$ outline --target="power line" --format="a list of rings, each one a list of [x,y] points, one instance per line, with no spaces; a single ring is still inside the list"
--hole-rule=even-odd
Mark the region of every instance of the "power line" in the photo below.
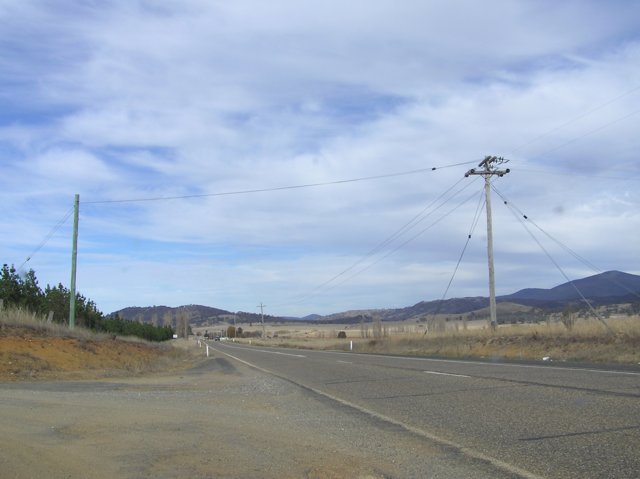
[[[509,211],[513,214],[530,236],[551,262],[566,280],[572,286],[583,301],[591,311],[594,316],[604,325],[607,330],[611,333],[611,329],[604,319],[600,316],[591,304],[575,284],[568,276],[559,264],[526,225],[525,220],[529,221],[525,214],[522,218],[521,218],[506,200],[504,204],[508,207]]]
[[[373,180],[395,177],[410,175],[459,166],[474,163],[474,161],[441,166],[425,168],[393,173],[325,182],[323,182],[255,189],[233,191],[227,192],[184,195],[127,199],[111,200],[103,200],[83,202],[83,204],[103,204],[126,203],[143,202],[162,201],[223,196],[250,194],[279,191],[334,185]]]
[[[384,260],[417,238],[449,216],[477,195],[475,192],[466,198],[454,207],[445,213],[426,227],[421,230],[397,246],[375,261],[367,265],[356,272],[339,283],[335,284],[326,290],[334,288],[333,287],[341,285],[350,280]],[[460,193],[468,187],[466,186],[457,193]],[[438,209],[446,204],[446,202],[438,206]],[[470,186],[472,183],[468,183]]]
[[[323,288],[336,280],[382,250],[386,246],[393,242],[397,238],[401,236],[410,230],[436,210],[421,218],[426,211],[444,197],[464,180],[460,179],[435,199],[426,206],[417,214],[392,234],[367,252],[359,259],[346,268],[315,288],[313,290],[298,301],[301,301],[313,296],[315,292]]]
[[[511,154],[512,154],[523,148],[544,138],[555,132],[560,130],[573,123],[621,99],[639,90],[640,90],[640,85],[633,88],[613,98],[586,111],[549,130],[533,138],[511,150]]]
[[[538,174],[555,175],[560,176],[583,177],[595,179],[612,180],[618,180],[625,181],[630,179],[630,176],[624,177],[605,176],[599,175],[591,175],[586,173],[580,172],[565,172],[557,171],[541,170],[522,168],[518,168],[518,172],[526,172]]]
[[[527,215],[522,212],[516,205],[506,199],[506,197],[494,186],[492,187],[496,194],[503,200],[504,204],[511,208],[525,220],[531,224],[549,239],[570,255],[596,273],[603,273],[603,270],[598,267],[563,243],[543,229]],[[632,295],[640,298],[640,294],[635,291],[630,289],[620,282],[607,278],[608,281],[624,289]]]
[[[404,235],[445,205],[451,200],[464,191],[471,184],[469,183],[458,191],[448,195],[465,179],[463,177],[432,201],[410,220],[392,234],[369,251],[359,259],[343,270],[293,302],[299,303],[317,295],[323,290],[327,291],[355,277],[392,254],[405,245],[422,234],[433,225],[448,215],[445,215],[428,227],[424,229],[419,233],[395,248],[375,262],[361,269],[338,284],[331,285],[335,281],[367,260],[381,251],[384,247],[389,245],[395,240]],[[426,214],[424,213],[441,200],[440,204]]]
[[[580,140],[590,135],[598,132],[616,123],[618,123],[640,113],[640,109],[632,112],[616,119],[606,123],[585,133],[578,136],[572,138],[564,142],[537,155],[531,157],[530,159],[536,159],[558,150],[570,144]]]
[[[75,208],[72,206],[58,222],[54,226],[44,238],[38,245],[27,257],[17,270],[19,271],[31,260],[33,256],[43,248],[53,236],[64,224],[73,213]]]
[[[456,275],[470,241],[473,233],[480,219],[480,213],[482,210],[483,206],[486,206],[486,198],[484,202],[483,201],[482,191],[479,196],[479,200],[476,209],[468,235],[450,279],[440,300],[439,301],[437,306],[433,313],[434,318],[439,312],[451,286]],[[429,328],[425,328],[423,336],[427,334]]]

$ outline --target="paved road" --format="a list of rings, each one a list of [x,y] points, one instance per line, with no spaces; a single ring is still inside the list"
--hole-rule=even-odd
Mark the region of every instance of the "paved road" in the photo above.
[[[414,434],[456,449],[463,455],[486,461],[503,470],[525,477],[566,478],[640,478],[640,369],[621,371],[564,367],[554,364],[529,365],[394,357],[349,353],[263,348],[216,342],[209,344],[219,353],[254,366],[365,412]]]

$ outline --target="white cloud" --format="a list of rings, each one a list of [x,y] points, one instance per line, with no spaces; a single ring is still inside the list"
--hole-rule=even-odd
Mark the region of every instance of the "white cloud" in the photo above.
[[[252,309],[256,301],[282,305],[281,314],[302,314],[365,307],[399,306],[441,295],[468,233],[477,202],[475,198],[452,212],[464,197],[481,192],[481,185],[463,177],[470,164],[407,176],[296,190],[137,203],[95,204],[91,201],[196,195],[335,181],[475,161],[487,154],[507,155],[512,172],[494,184],[543,228],[603,268],[640,272],[631,238],[638,229],[638,132],[640,53],[637,25],[640,9],[635,3],[494,1],[490,2],[300,2],[118,1],[94,3],[59,2],[54,5],[34,0],[0,5],[0,97],[7,106],[0,115],[1,196],[6,212],[0,242],[16,264],[71,205],[74,193],[81,193],[81,289],[107,311],[130,304],[201,302],[228,309]],[[552,266],[542,267],[536,245],[494,195],[498,282],[503,293],[558,277]],[[449,211],[446,218],[359,276],[305,302],[291,305],[291,299],[303,295],[352,264],[399,228],[461,178],[466,191],[382,251],[384,255]],[[450,295],[485,294],[483,225],[480,221]],[[66,281],[65,228],[30,264],[46,282]],[[17,242],[7,230],[13,226],[27,233]]]

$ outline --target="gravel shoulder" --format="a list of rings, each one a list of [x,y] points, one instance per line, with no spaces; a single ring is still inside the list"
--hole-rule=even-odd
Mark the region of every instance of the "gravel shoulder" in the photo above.
[[[92,381],[20,382],[0,382],[0,469],[4,478],[47,477],[51,479],[75,477],[98,478],[337,478],[398,478],[511,477],[487,464],[470,458],[391,425],[314,394],[286,381],[255,370],[220,356],[212,356],[188,370],[144,377]]]

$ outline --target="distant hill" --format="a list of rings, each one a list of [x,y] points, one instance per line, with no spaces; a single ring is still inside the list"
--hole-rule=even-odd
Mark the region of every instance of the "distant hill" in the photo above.
[[[603,273],[568,282],[549,289],[527,288],[512,294],[497,297],[498,312],[506,318],[539,317],[545,313],[561,311],[569,304],[580,308],[581,298],[576,289],[595,306],[640,302],[640,276],[618,271],[609,271]],[[352,310],[324,316],[313,314],[300,318],[284,318],[265,315],[265,322],[296,320],[323,323],[352,323],[368,322],[379,319],[385,321],[423,320],[431,315],[440,314],[455,316],[466,315],[481,317],[488,315],[489,297],[466,297],[442,300],[424,301],[403,308],[387,309]],[[239,323],[257,323],[261,321],[260,314],[240,312],[235,313],[212,307],[197,305],[188,305],[175,308],[165,306],[129,307],[113,313],[125,319],[163,325],[170,321],[174,327],[180,314],[186,314],[191,325],[202,326],[235,321]]]
[[[508,317],[525,316],[528,308],[529,316],[539,317],[543,313],[562,311],[568,304],[579,306],[580,296],[576,288],[594,305],[606,305],[624,303],[636,303],[640,301],[640,276],[616,271],[610,271],[565,283],[550,289],[530,288],[521,290],[513,294],[497,297],[498,312]],[[378,309],[343,312],[317,318],[317,322],[344,323],[353,323],[378,319],[385,321],[398,321],[414,319],[420,320],[434,314],[459,315],[474,313],[481,317],[488,314],[489,297],[467,297],[442,300],[422,301],[412,306],[403,308],[382,310]]]
[[[501,296],[499,300],[507,300],[517,302],[521,300],[533,300],[546,302],[575,300],[581,298],[580,293],[587,298],[621,297],[640,292],[640,276],[617,271],[610,271],[565,283],[550,289],[528,288],[506,296]]]
[[[198,326],[213,325],[222,322],[233,322],[234,320],[239,323],[256,323],[261,321],[261,317],[259,314],[243,312],[235,313],[221,309],[207,306],[197,305],[185,305],[177,307],[158,306],[136,307],[128,307],[111,313],[110,316],[118,315],[122,318],[126,320],[136,321],[146,323],[155,323],[159,325],[171,324],[174,328],[180,315],[185,315],[192,326]],[[283,319],[265,314],[264,318],[266,322],[280,321]]]
[[[175,326],[176,320],[180,314],[186,314],[192,323],[198,324],[204,322],[210,321],[215,322],[221,321],[226,316],[233,316],[232,312],[212,307],[197,305],[186,305],[178,307],[157,306],[137,307],[128,307],[111,313],[111,315],[119,315],[122,319],[148,323],[156,323],[160,325],[166,324],[170,321]]]

